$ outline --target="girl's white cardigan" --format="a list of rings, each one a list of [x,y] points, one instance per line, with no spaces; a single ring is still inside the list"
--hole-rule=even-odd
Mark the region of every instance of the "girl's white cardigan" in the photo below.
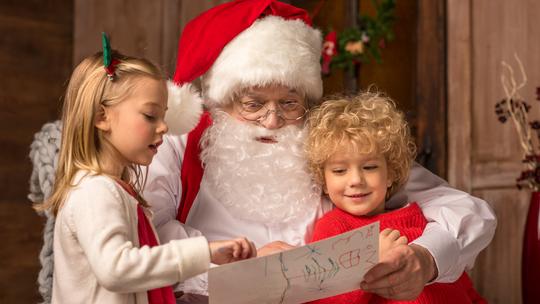
[[[54,269],[52,303],[148,303],[146,291],[152,289],[173,284],[206,271],[210,264],[210,255],[207,241],[203,236],[181,240],[174,240],[164,245],[139,248],[137,225],[137,201],[131,196],[114,180],[108,177],[89,174],[85,177],[81,171],[76,178],[77,187],[71,190],[63,207],[58,214],[54,233]],[[142,208],[151,222],[153,215],[150,210]]]

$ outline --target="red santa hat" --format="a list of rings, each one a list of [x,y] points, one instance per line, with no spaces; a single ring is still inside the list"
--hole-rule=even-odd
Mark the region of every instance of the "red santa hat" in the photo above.
[[[194,92],[189,83],[197,77],[202,76],[202,93],[205,107],[212,108],[228,104],[234,95],[249,87],[271,85],[283,85],[300,90],[306,94],[308,100],[314,101],[322,97],[322,85],[320,60],[321,56],[322,35],[319,30],[313,29],[311,21],[306,11],[274,0],[238,0],[214,7],[194,19],[184,28],[179,45],[177,65],[174,81],[183,90]],[[195,99],[200,98],[197,91],[191,97]]]

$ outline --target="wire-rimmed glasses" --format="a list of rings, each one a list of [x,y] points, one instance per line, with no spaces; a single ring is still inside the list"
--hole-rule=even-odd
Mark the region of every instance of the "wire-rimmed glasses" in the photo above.
[[[251,102],[246,104],[244,108],[240,111],[238,107],[237,102],[234,102],[237,113],[245,119],[249,121],[260,121],[266,118],[271,112],[275,112],[278,116],[286,120],[290,121],[294,121],[302,119],[306,114],[309,110],[301,104],[293,102],[286,102],[280,104],[280,109],[276,110],[271,110],[267,108],[264,104],[255,102]]]

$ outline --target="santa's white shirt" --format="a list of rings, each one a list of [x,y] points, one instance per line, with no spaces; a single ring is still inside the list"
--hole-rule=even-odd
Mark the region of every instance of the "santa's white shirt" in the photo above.
[[[333,204],[324,197],[318,208],[302,220],[270,227],[255,221],[249,221],[234,217],[227,210],[211,192],[206,184],[203,176],[198,194],[187,217],[185,226],[176,220],[182,192],[182,185],[180,176],[188,134],[180,136],[164,135],[163,143],[149,168],[144,197],[149,203],[154,214],[153,223],[163,244],[171,240],[203,235],[210,241],[215,241],[245,236],[258,248],[272,241],[282,241],[295,246],[303,245],[309,242],[317,219],[333,208]],[[494,213],[485,201],[453,188],[446,182],[414,162],[407,185],[395,194],[385,205],[387,209],[396,209],[412,203],[417,202],[428,222],[424,234],[413,242],[427,248],[434,257],[439,275],[433,282],[445,283],[453,282],[459,278],[465,269],[471,269],[477,256],[489,243],[495,232],[497,221]],[[207,282],[205,276],[200,276],[179,287],[185,292],[207,295]]]

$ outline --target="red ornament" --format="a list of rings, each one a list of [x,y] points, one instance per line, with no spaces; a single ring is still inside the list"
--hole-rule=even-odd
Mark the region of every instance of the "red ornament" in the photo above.
[[[338,53],[337,46],[337,32],[334,30],[331,32],[325,37],[324,42],[322,46],[322,54],[323,58],[322,69],[322,74],[325,75],[329,75],[330,73],[330,64],[332,60],[331,56],[339,54]]]

